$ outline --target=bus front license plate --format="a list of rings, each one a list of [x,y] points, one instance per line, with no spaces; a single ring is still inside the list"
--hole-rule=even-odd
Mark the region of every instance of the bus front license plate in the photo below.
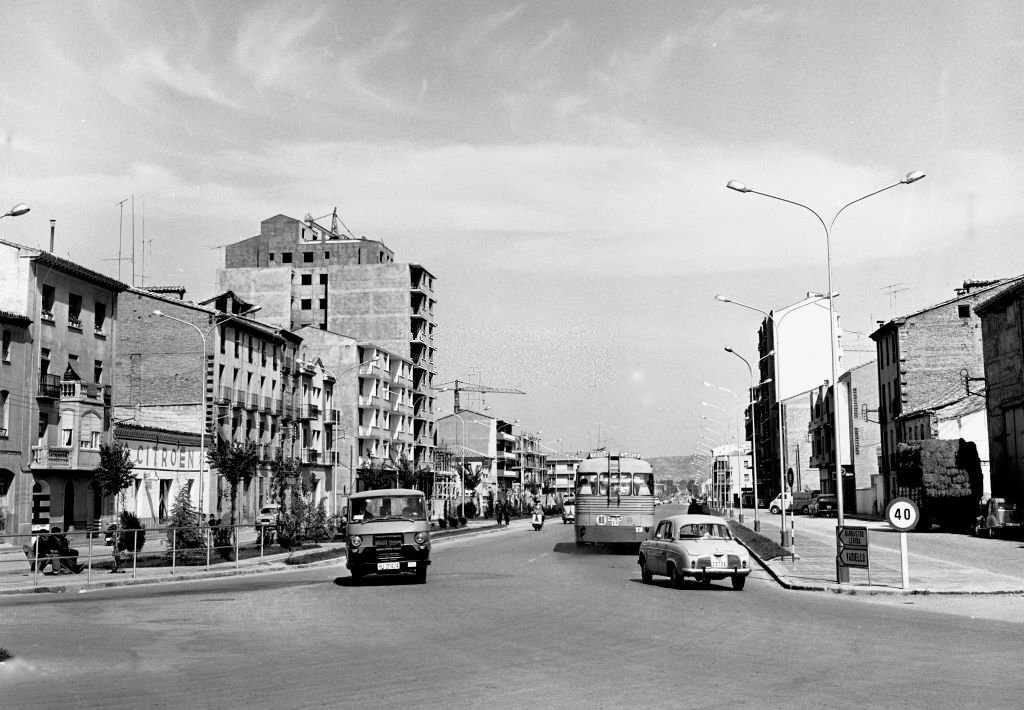
[[[398,570],[402,567],[400,562],[381,562],[377,564],[377,570]]]

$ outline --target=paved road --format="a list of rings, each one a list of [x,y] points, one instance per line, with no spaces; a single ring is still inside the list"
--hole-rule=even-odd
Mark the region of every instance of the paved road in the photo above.
[[[17,654],[16,663],[0,664],[0,697],[4,708],[200,708],[445,707],[626,708],[901,707],[912,708],[1017,707],[1022,689],[1016,669],[1021,627],[863,602],[857,597],[784,591],[763,572],[756,572],[742,593],[721,584],[677,590],[667,584],[641,585],[634,555],[574,547],[569,527],[551,523],[537,534],[524,526],[438,542],[427,586],[386,581],[354,586],[339,565],[276,574],[57,595],[27,595],[0,599],[1,644]]]

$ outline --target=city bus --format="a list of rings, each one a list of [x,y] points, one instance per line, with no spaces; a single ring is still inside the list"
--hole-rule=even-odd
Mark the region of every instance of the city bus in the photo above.
[[[655,502],[654,476],[650,463],[632,454],[619,454],[606,451],[591,452],[578,466],[575,496],[575,520],[574,525],[576,545],[593,544],[618,545],[636,547],[647,537],[654,524]]]

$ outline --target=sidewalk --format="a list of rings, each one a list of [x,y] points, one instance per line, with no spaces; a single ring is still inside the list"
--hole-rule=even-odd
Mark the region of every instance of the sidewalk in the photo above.
[[[88,590],[141,584],[170,583],[192,580],[275,572],[321,565],[342,564],[345,557],[345,541],[319,542],[319,547],[290,553],[282,552],[228,562],[213,554],[210,566],[168,566],[139,567],[133,570],[130,557],[122,566],[123,573],[112,573],[107,569],[88,569],[79,574],[49,575],[33,574],[21,549],[12,545],[0,545],[0,595],[35,593],[81,592]],[[431,535],[432,541],[468,534],[497,532],[506,529],[497,527],[492,519],[469,520],[466,527],[454,529],[433,529]],[[110,558],[110,548],[102,545],[102,539],[93,542],[93,562],[107,562]],[[530,525],[528,517],[511,520],[511,529]],[[81,562],[86,563],[87,548],[83,544],[80,548]],[[147,544],[145,551],[156,550]],[[256,536],[252,533],[248,536],[250,540]],[[242,542],[247,541],[243,534]]]
[[[884,521],[845,516],[844,526],[867,527],[869,568],[848,568],[850,582],[840,584],[837,580],[836,557],[836,520],[832,518],[812,518],[799,514],[793,518],[794,557],[756,560],[783,588],[795,590],[828,591],[851,594],[1024,594],[1024,552],[1020,541],[975,538],[967,535],[935,532],[907,534],[908,587],[904,589],[899,534]],[[780,517],[759,509],[760,534],[776,543],[780,540]],[[750,530],[754,528],[752,510],[746,509],[743,526]]]

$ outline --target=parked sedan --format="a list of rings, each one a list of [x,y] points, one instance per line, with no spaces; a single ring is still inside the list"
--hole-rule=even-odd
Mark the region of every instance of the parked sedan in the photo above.
[[[749,553],[733,536],[726,521],[716,516],[693,514],[683,514],[668,517],[661,520],[650,538],[640,544],[639,561],[643,583],[649,584],[655,574],[669,577],[677,588],[682,587],[687,576],[708,585],[712,580],[730,578],[734,588],[741,591],[750,572]]]
[[[838,503],[837,496],[833,494],[821,494],[810,503],[809,510],[811,516],[825,516],[838,515]]]

